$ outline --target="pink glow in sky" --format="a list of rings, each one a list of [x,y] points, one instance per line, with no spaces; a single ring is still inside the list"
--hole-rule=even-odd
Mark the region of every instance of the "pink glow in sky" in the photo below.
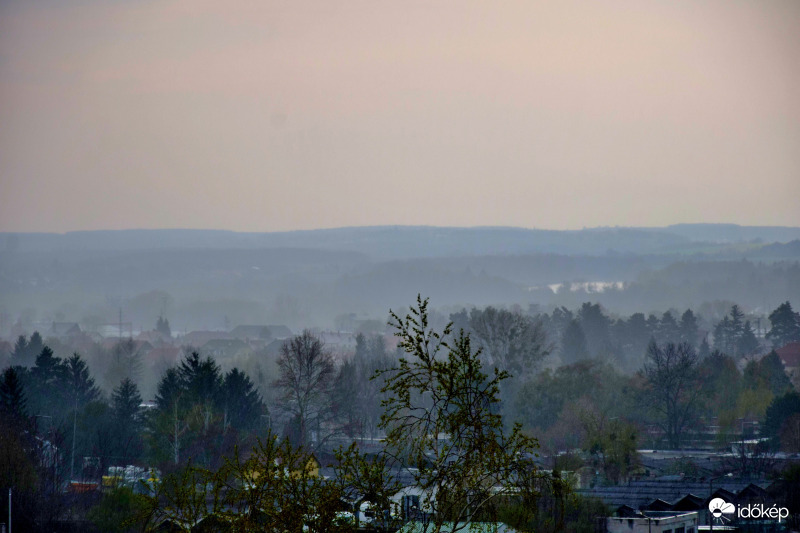
[[[683,222],[727,222],[758,225],[800,225],[800,1],[714,1],[504,2],[462,1],[347,2],[166,0],[162,1],[12,0],[0,3],[0,231],[57,231],[129,228],[213,228],[260,231],[382,224],[485,225],[560,228],[606,225],[654,226]]]

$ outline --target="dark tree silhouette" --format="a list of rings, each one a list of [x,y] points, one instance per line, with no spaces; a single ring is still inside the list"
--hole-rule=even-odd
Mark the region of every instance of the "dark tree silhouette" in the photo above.
[[[31,336],[29,341],[23,334],[19,336],[15,344],[12,354],[12,364],[29,367],[34,365],[36,358],[44,347],[41,335],[36,330]]]
[[[224,428],[233,428],[239,431],[249,431],[258,427],[261,422],[261,416],[266,413],[266,407],[249,377],[244,373],[235,368],[225,375],[221,393],[224,415]]]
[[[169,322],[165,317],[159,316],[156,325],[156,330],[164,336],[170,339],[171,335],[171,330]]]
[[[800,451],[798,444],[795,439],[785,438],[793,436],[794,430],[800,427],[800,394],[792,390],[781,396],[775,397],[766,410],[765,417],[762,429],[762,434],[770,439],[774,450],[783,447],[785,451],[794,452]]]
[[[335,374],[333,359],[321,340],[306,329],[302,334],[286,341],[281,348],[278,364],[280,376],[275,385],[282,390],[279,406],[284,413],[288,414],[297,425],[297,437],[301,445],[311,444],[311,430],[320,430],[323,421],[331,415],[330,394]],[[322,438],[318,435],[317,446],[322,443]]]
[[[699,329],[698,325],[697,318],[691,309],[687,309],[680,318],[679,330],[680,342],[684,342],[689,344],[695,347],[698,339],[698,333]]]
[[[27,401],[21,380],[16,367],[8,367],[3,371],[2,378],[0,382],[0,416],[4,417],[8,424],[12,426],[20,429],[27,426]]]
[[[794,312],[788,301],[777,307],[769,316],[771,328],[766,337],[772,341],[774,347],[778,348],[790,342],[800,341],[800,315]]]
[[[754,390],[760,387],[766,388],[775,395],[781,395],[791,388],[791,382],[777,353],[773,350],[758,361],[750,361],[745,368],[744,374],[746,384],[749,388]]]
[[[589,357],[586,340],[583,330],[580,324],[577,320],[571,320],[564,331],[561,341],[561,345],[562,363],[569,364],[585,359]]]
[[[65,361],[63,374],[66,387],[68,388],[68,394],[76,402],[79,407],[83,407],[90,402],[101,398],[101,391],[95,384],[95,380],[90,374],[88,367],[79,354],[75,353],[70,358]]]
[[[678,344],[668,343],[662,348],[653,341],[648,348],[647,359],[642,371],[647,383],[646,395],[650,406],[661,415],[660,425],[664,431],[669,447],[679,450],[683,434],[688,425],[693,422],[703,388],[698,369],[698,358],[693,348],[685,343]]]
[[[142,452],[143,445],[141,432],[143,428],[142,419],[141,396],[135,383],[126,377],[113,392],[111,398],[111,404],[113,416],[113,421],[115,449],[115,454],[126,459],[139,456]]]

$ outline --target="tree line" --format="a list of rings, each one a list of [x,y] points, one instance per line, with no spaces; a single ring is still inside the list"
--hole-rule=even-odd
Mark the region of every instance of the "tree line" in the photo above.
[[[714,419],[722,437],[746,437],[742,420],[757,420],[775,448],[800,451],[800,439],[790,422],[800,419],[800,405],[776,353],[748,361],[738,349],[748,337],[747,321],[736,305],[716,325],[712,343],[699,335],[698,317],[689,309],[677,321],[670,311],[659,318],[637,314],[625,319],[610,319],[598,304],[585,303],[576,313],[559,307],[550,314],[530,314],[491,307],[458,312],[437,333],[425,301],[420,300],[407,316],[392,315],[391,324],[401,339],[396,349],[390,349],[381,335],[358,335],[354,352],[338,361],[316,335],[307,330],[286,342],[280,350],[273,387],[279,392],[269,409],[248,375],[236,367],[225,373],[214,359],[192,351],[160,376],[153,406],[145,407],[135,381],[126,377],[105,398],[80,354],[59,359],[37,334],[17,340],[12,362],[34,361],[30,366],[15,364],[3,370],[0,392],[5,459],[2,481],[17,488],[22,522],[34,526],[60,517],[69,502],[60,496],[62,486],[79,472],[96,477],[112,465],[141,464],[156,465],[169,475],[184,475],[187,461],[205,472],[219,472],[235,455],[279,434],[294,450],[319,451],[336,438],[363,439],[388,438],[399,444],[404,415],[419,407],[428,417],[436,411],[438,389],[448,401],[458,391],[472,391],[474,397],[464,405],[464,419],[446,422],[459,404],[451,404],[423,426],[416,419],[402,435],[414,434],[424,450],[402,445],[389,457],[431,476],[473,443],[426,442],[426,435],[452,434],[465,423],[479,437],[475,424],[488,424],[484,438],[506,438],[499,450],[543,444],[546,450],[583,449],[580,463],[595,466],[609,483],[622,481],[636,472],[638,445],[649,440],[679,449]],[[775,346],[800,339],[799,316],[786,301],[768,316],[772,327],[765,337]],[[628,346],[643,339],[645,330],[649,334],[637,371],[625,374],[616,360],[588,347]],[[555,354],[564,363],[571,327],[592,341],[569,364],[547,365]],[[455,509],[472,496],[453,493]],[[443,462],[437,468],[426,467],[436,456]],[[457,461],[468,468],[470,456]],[[435,347],[448,357],[437,358]]]

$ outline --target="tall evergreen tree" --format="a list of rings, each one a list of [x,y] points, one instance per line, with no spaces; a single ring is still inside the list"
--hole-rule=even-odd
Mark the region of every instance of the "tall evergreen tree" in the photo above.
[[[250,431],[262,425],[261,416],[266,413],[266,408],[261,398],[249,377],[235,367],[225,375],[222,387],[222,397],[225,421],[224,425],[240,431]]]
[[[786,374],[785,370],[778,354],[773,350],[767,355],[757,361],[751,361],[745,368],[745,384],[752,389],[756,389],[760,387],[764,387],[776,395],[782,394],[791,388],[791,382]]]
[[[578,320],[572,320],[566,328],[562,336],[561,345],[562,362],[565,364],[570,364],[585,359],[589,358],[589,353],[587,349],[587,342],[582,328]]]
[[[79,354],[75,353],[65,361],[63,375],[67,394],[76,401],[78,405],[82,407],[92,401],[99,399],[101,395],[101,391],[95,384],[94,378],[90,375],[88,367]]]
[[[587,350],[590,356],[596,357],[605,355],[609,353],[611,349],[610,335],[609,331],[610,321],[598,303],[592,304],[586,301],[578,312],[579,322],[585,336]]]
[[[635,313],[629,317],[625,325],[625,330],[626,339],[623,343],[624,349],[628,352],[633,368],[639,368],[643,359],[652,335],[648,327],[647,321],[643,313]]]
[[[183,359],[178,369],[182,387],[187,392],[187,399],[190,403],[210,407],[219,404],[222,381],[221,369],[210,356],[203,360],[196,351]]]
[[[188,426],[186,420],[185,396],[180,376],[178,370],[170,367],[164,374],[158,384],[156,398],[156,409],[148,419],[149,429],[150,453],[153,459],[160,461],[170,460],[176,465],[180,463],[185,445],[184,434]]]
[[[65,385],[65,366],[62,360],[54,355],[53,351],[46,344],[36,358],[36,363],[27,374],[28,378],[30,395],[28,399],[32,414],[37,415],[50,416],[52,422],[57,424],[73,408],[72,398],[68,397]]]
[[[737,304],[733,304],[729,313],[730,319],[730,328],[733,335],[732,342],[737,342],[743,330],[744,324],[744,313],[741,309]]]
[[[30,338],[28,345],[28,349],[34,356],[39,354],[44,347],[43,339],[41,335],[38,331],[34,331]]]
[[[28,340],[24,335],[20,335],[15,343],[12,353],[12,361],[13,365],[30,366],[33,364],[35,356],[29,358],[28,345]]]
[[[662,316],[659,322],[658,331],[656,338],[661,344],[679,342],[681,334],[680,328],[677,321],[670,311],[666,311]]]
[[[698,349],[698,356],[700,359],[704,359],[710,356],[711,352],[709,344],[706,336],[704,336],[702,340]]]
[[[10,425],[18,428],[27,425],[27,401],[22,382],[19,376],[17,368],[13,367],[7,367],[3,373],[0,382],[0,416],[4,416]]]
[[[131,379],[125,377],[120,384],[112,393],[111,400],[111,404],[115,419],[119,421],[121,425],[137,426],[141,421],[141,409],[142,399],[137,386]]]
[[[12,363],[19,366],[30,367],[34,365],[36,358],[41,352],[44,347],[41,335],[36,330],[31,336],[29,341],[23,334],[19,336],[15,344],[12,354]]]
[[[171,330],[169,322],[165,317],[159,316],[156,325],[156,330],[164,336],[170,339],[171,335]]]
[[[778,348],[790,342],[800,341],[800,314],[793,311],[791,304],[787,301],[780,305],[768,316],[771,324],[771,329],[765,336],[772,341],[774,347]]]
[[[697,318],[694,314],[691,309],[688,309],[682,314],[679,328],[680,330],[680,341],[695,346],[697,345],[698,332],[699,330]]]
[[[736,346],[735,341],[735,333],[732,328],[730,318],[726,315],[723,319],[715,325],[713,334],[714,340],[714,348],[724,353],[731,355],[735,355],[735,350]]]
[[[759,347],[759,343],[754,333],[749,320],[744,323],[741,335],[737,342],[737,353],[741,355],[748,355],[757,351]]]
[[[113,416],[113,430],[114,452],[117,457],[123,458],[126,463],[139,457],[143,451],[142,434],[143,425],[141,405],[142,399],[136,384],[129,378],[124,378],[118,387],[113,390],[111,398],[111,409]]]
[[[176,368],[169,368],[161,378],[157,386],[157,391],[155,401],[158,410],[165,411],[171,410],[174,406],[178,404],[183,394],[183,389],[179,373]]]

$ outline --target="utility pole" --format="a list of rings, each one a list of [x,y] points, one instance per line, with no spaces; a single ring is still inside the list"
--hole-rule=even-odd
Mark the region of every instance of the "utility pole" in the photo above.
[[[76,435],[77,406],[77,393],[75,397],[74,417],[73,424],[72,447],[71,461],[70,482],[71,484],[74,480],[74,459],[75,455]]]
[[[174,461],[177,466],[179,457],[179,446],[178,421],[178,408],[177,399],[174,402],[174,444],[173,442],[174,450]]]

